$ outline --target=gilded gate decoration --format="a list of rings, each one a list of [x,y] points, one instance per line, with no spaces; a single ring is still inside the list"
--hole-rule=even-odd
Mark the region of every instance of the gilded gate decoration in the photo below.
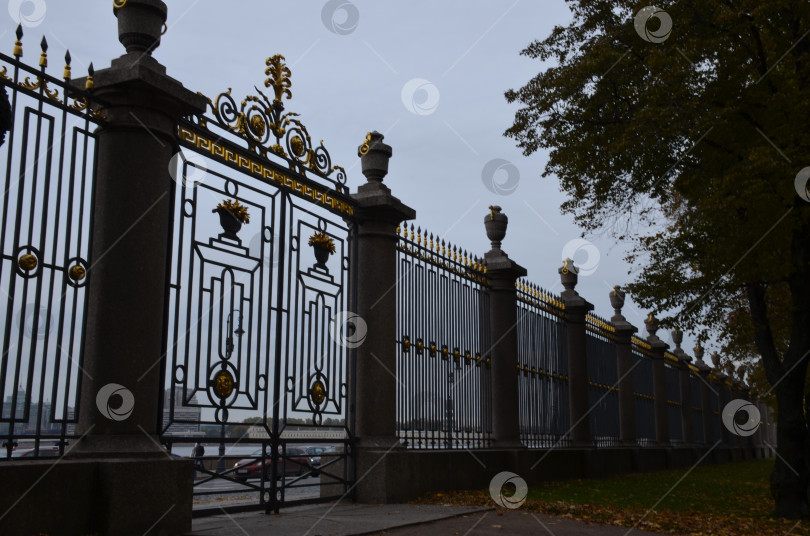
[[[342,312],[353,308],[353,297],[347,293],[354,243],[354,203],[348,195],[345,169],[334,165],[322,142],[315,146],[297,113],[285,111],[283,100],[291,98],[291,74],[281,55],[268,57],[265,85],[272,93],[272,98],[257,88],[237,104],[230,89],[209,100],[210,114],[186,118],[178,126],[175,214],[164,379],[166,391],[180,394],[165,398],[162,440],[166,443],[191,441],[195,421],[216,437],[222,455],[231,445],[260,447],[255,456],[265,467],[257,483],[236,465],[241,454],[196,484],[201,489],[211,480],[242,484],[233,493],[258,492],[258,504],[273,510],[303,497],[302,487],[319,493],[321,481],[338,497],[348,490],[351,480],[351,417],[348,413],[348,384],[351,350],[340,342],[338,321]],[[321,443],[341,443],[329,463],[300,465],[300,446]],[[299,464],[295,480],[286,479],[291,464]],[[241,422],[246,418],[255,418],[249,429]],[[318,439],[320,431],[336,440]],[[299,438],[305,431],[312,439]]]

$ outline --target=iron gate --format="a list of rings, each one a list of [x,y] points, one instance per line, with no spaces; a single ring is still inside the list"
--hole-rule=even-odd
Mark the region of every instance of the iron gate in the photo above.
[[[209,102],[211,113],[185,119],[178,126],[178,147],[173,174],[177,184],[173,201],[174,221],[166,318],[162,441],[177,455],[189,455],[192,441],[208,446],[195,482],[195,513],[204,513],[211,499],[230,510],[262,507],[277,511],[279,506],[341,497],[352,488],[352,421],[348,401],[354,338],[343,330],[349,311],[354,309],[354,297],[348,293],[355,255],[354,203],[348,195],[345,170],[333,164],[322,142],[316,147],[297,114],[285,111],[282,99],[291,97],[290,72],[280,54],[267,59],[265,87],[274,93],[269,97],[258,89],[237,103],[228,90]]]
[[[79,406],[79,391],[83,375],[81,349],[83,337],[90,263],[90,233],[95,155],[95,127],[104,120],[91,96],[93,68],[91,63],[84,90],[71,83],[71,53],[65,53],[63,69],[56,60],[61,79],[48,73],[48,44],[44,36],[40,43],[38,68],[23,63],[23,28],[18,25],[12,56],[0,53],[0,163],[4,182],[0,205],[0,292],[2,323],[0,329],[0,443],[0,459],[63,456],[74,438]]]

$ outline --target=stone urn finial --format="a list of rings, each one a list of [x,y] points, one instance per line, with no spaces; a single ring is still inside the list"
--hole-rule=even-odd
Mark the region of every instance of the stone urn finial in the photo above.
[[[609,294],[610,302],[616,316],[621,316],[621,310],[623,307],[625,300],[625,293],[618,285],[613,287],[613,290]]]
[[[118,20],[118,32],[119,40],[126,49],[127,53],[144,53],[148,55],[159,46],[162,33],[164,32],[167,18],[167,6],[162,0],[113,0],[113,11]]]
[[[502,212],[501,206],[489,206],[490,212],[485,216],[484,220],[487,236],[491,242],[492,250],[501,250],[501,245],[506,233],[508,222],[508,217]]]
[[[682,351],[681,346],[682,341],[683,343],[683,332],[676,326],[671,332],[672,339],[675,344],[675,349]]]
[[[649,313],[648,317],[644,321],[645,326],[649,336],[652,337],[656,336],[659,326],[659,321],[654,317],[652,313]]]
[[[578,281],[578,276],[579,270],[575,265],[573,259],[567,258],[563,260],[563,265],[558,270],[562,284],[567,291],[574,291],[575,288]]]
[[[694,354],[698,361],[703,361],[703,357],[705,353],[705,352],[699,341],[698,341],[695,346],[693,352],[694,350]]]
[[[694,348],[694,354],[696,359],[695,366],[702,372],[708,372],[711,368],[703,362],[704,350],[701,346],[699,340]]]
[[[714,367],[714,368],[718,368],[720,365],[720,357],[719,355],[716,351],[712,353],[711,358],[712,363]]]
[[[684,361],[691,361],[691,358],[689,358],[681,347],[681,343],[683,342],[683,332],[676,326],[671,332],[671,336],[675,346],[673,353],[675,355],[680,359]]]
[[[384,136],[376,130],[367,134],[363,143],[358,148],[358,155],[361,159],[361,165],[362,171],[368,182],[376,182],[381,183],[388,172],[389,161],[392,155],[392,148],[390,145],[383,143]]]
[[[692,361],[692,358],[686,354],[686,352],[682,349],[681,344],[683,341],[684,333],[676,326],[671,332],[672,339],[675,344],[675,348],[672,353],[677,356],[682,362],[688,363]]]

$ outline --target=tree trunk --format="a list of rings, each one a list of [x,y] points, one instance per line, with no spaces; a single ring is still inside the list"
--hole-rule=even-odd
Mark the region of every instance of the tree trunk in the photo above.
[[[810,507],[808,503],[808,462],[807,425],[804,413],[805,404],[804,395],[805,372],[806,367],[800,364],[775,387],[778,406],[777,447],[777,455],[770,483],[771,491],[775,501],[775,516],[795,519],[810,516]]]
[[[776,461],[771,477],[770,488],[775,501],[775,516],[793,519],[810,517],[810,504],[808,504],[810,475],[810,443],[805,412],[805,382],[810,344],[804,326],[808,325],[807,286],[804,281],[791,281],[792,300],[795,309],[790,347],[782,359],[776,349],[767,312],[764,285],[748,285],[747,290],[751,315],[755,330],[754,337],[765,367],[766,374],[776,396],[778,405]]]

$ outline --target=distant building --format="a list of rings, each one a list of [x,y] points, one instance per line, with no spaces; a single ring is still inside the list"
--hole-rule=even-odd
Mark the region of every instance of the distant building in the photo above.
[[[164,404],[162,424],[163,435],[184,436],[201,436],[205,434],[200,429],[201,409],[197,404],[196,394],[188,397],[188,391],[184,392],[183,387],[176,387],[173,389],[166,389],[164,396]]]
[[[15,420],[14,427],[14,436],[51,435],[60,437],[63,421],[61,413],[54,418],[52,414],[52,405],[50,401],[44,401],[42,405],[42,415],[39,414],[39,403],[31,401],[25,389],[18,389],[16,403],[13,395],[6,396],[2,406],[1,416],[4,422],[0,422],[0,435],[8,435],[10,426],[11,408],[15,407],[14,416]],[[69,421],[75,420],[75,411],[73,407],[68,407],[66,414],[67,424],[65,433],[69,436],[75,434],[75,423]],[[28,410],[26,419],[26,408]]]

